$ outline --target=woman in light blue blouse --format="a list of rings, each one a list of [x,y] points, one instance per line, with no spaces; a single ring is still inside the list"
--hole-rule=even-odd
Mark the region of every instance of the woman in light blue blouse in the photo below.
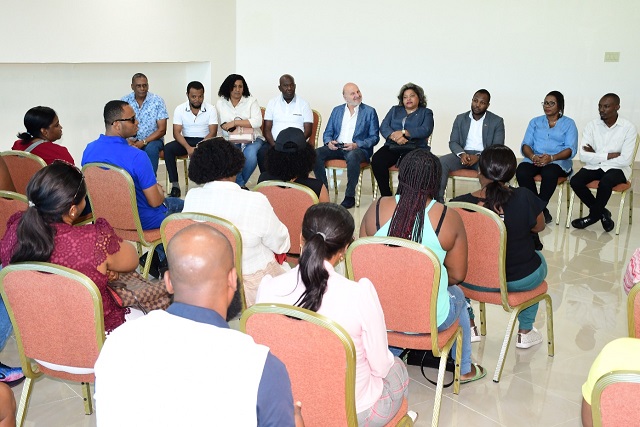
[[[572,169],[572,160],[577,151],[578,135],[577,128],[574,121],[564,115],[564,96],[559,91],[550,91],[542,103],[544,115],[534,118],[530,121],[521,146],[521,151],[524,157],[523,161],[517,166],[516,175],[519,186],[527,188],[548,204],[556,188],[558,178],[570,176]],[[539,193],[534,182],[535,175],[541,175],[542,179]],[[543,212],[546,223],[550,223],[552,218],[546,206]]]

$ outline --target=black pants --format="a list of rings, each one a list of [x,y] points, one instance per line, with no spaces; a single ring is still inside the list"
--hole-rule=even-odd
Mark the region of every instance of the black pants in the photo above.
[[[178,178],[176,157],[186,155],[187,151],[179,142],[174,140],[164,146],[164,154],[165,164],[170,183],[178,183]],[[186,142],[192,147],[194,147],[203,139],[199,137],[185,137]]]
[[[550,164],[540,167],[528,162],[521,162],[516,169],[516,176],[519,186],[530,190],[545,202],[549,202],[557,186],[558,177],[567,177],[568,173],[564,171],[561,167],[556,164]],[[539,194],[534,179],[534,178],[538,173],[542,177]]]
[[[392,192],[389,183],[389,167],[394,166],[402,156],[407,154],[409,152],[404,152],[392,150],[389,149],[389,146],[384,146],[376,152],[375,152],[372,158],[371,165],[373,172],[379,188],[380,196],[391,196]],[[425,149],[430,150],[426,146]]]
[[[590,217],[600,219],[607,203],[611,196],[613,187],[619,184],[626,183],[627,180],[623,172],[619,169],[610,169],[606,172],[601,169],[593,170],[583,168],[571,178],[570,183],[571,187],[575,193],[580,199],[590,210]],[[595,180],[600,180],[595,198],[587,185],[587,184]]]

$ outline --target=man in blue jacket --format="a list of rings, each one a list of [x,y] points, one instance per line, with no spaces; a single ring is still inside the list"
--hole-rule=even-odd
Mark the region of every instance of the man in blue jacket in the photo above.
[[[336,159],[346,160],[347,166],[347,184],[344,201],[340,204],[348,209],[355,206],[355,192],[360,172],[360,165],[364,162],[369,162],[373,153],[373,148],[379,141],[379,123],[377,114],[375,109],[362,103],[362,95],[357,85],[353,83],[346,83],[343,89],[343,96],[346,103],[335,107],[332,112],[323,135],[324,146],[316,149],[317,158],[314,171],[316,178],[321,180],[328,189],[328,184],[325,169],[325,161]]]

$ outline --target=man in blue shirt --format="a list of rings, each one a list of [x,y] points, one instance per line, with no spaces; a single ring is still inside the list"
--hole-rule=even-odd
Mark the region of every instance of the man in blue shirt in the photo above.
[[[361,164],[370,162],[374,147],[379,141],[379,123],[377,114],[375,109],[362,103],[362,96],[358,86],[353,83],[347,83],[343,88],[343,96],[346,103],[334,108],[331,114],[323,136],[324,146],[316,149],[317,156],[314,171],[316,178],[321,180],[328,189],[328,184],[325,169],[325,161],[335,159],[347,160],[347,184],[344,201],[340,204],[348,209],[355,206],[355,192],[359,177]]]
[[[194,224],[178,232],[171,240],[167,249],[169,265],[165,280],[168,291],[174,294],[174,303],[165,311],[157,310],[133,322],[126,323],[112,333],[103,347],[95,366],[96,384],[96,412],[99,425],[121,425],[124,419],[127,425],[221,425],[302,426],[299,403],[294,406],[289,377],[285,367],[265,346],[256,344],[250,336],[231,330],[225,320],[228,307],[237,289],[237,277],[230,243],[220,232],[204,224]],[[184,389],[184,376],[179,371],[197,366],[197,377]],[[122,387],[122,378],[129,379],[127,387]],[[172,372],[167,375],[169,365]]]
[[[131,88],[134,91],[120,99],[126,102],[132,107],[139,122],[139,127],[137,133],[128,138],[129,144],[146,152],[151,162],[154,174],[157,174],[159,159],[159,154],[163,149],[163,138],[166,133],[168,114],[165,104],[162,98],[148,91],[149,87],[147,77],[141,73],[136,73],[132,78]]]

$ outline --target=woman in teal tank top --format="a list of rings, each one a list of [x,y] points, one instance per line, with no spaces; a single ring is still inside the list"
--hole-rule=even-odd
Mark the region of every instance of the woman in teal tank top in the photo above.
[[[417,149],[404,156],[399,167],[399,183],[396,197],[383,197],[370,207],[363,219],[359,236],[380,235],[398,237],[417,242],[432,250],[439,259],[441,266],[440,286],[438,291],[437,310],[438,331],[446,330],[458,319],[463,331],[461,369],[461,384],[479,379],[486,375],[486,370],[479,365],[471,362],[471,347],[469,319],[463,292],[456,284],[464,280],[467,269],[467,241],[463,223],[458,214],[435,201],[439,190],[441,171],[441,166],[437,157],[425,149]],[[454,346],[451,355],[456,355]]]

